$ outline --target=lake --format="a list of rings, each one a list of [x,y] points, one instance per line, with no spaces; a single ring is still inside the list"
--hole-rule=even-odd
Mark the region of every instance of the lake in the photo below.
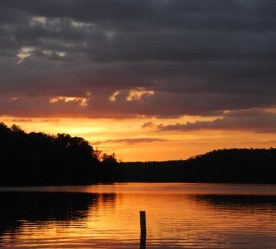
[[[0,187],[0,248],[5,249],[18,248],[22,249],[39,248],[47,248],[58,249],[63,248],[124,249],[140,248],[140,231],[139,210],[145,210],[147,222],[147,249],[167,248],[172,249],[197,249],[201,248],[220,249],[271,249],[276,248],[276,185],[200,184],[176,183],[124,183],[100,185],[68,187],[26,187],[22,188]]]

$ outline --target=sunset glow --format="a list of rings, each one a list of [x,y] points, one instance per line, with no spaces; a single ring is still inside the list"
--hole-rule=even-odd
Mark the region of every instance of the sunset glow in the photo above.
[[[222,0],[218,3],[186,0],[155,1],[151,0],[141,1],[92,1],[74,0],[69,2],[53,0],[43,3],[39,1],[16,1],[14,5],[5,0],[1,2],[0,39],[0,122],[18,125],[27,132],[64,133],[83,137],[89,141],[93,147],[108,153],[115,153],[119,159],[124,161],[139,160],[143,161],[185,159],[214,149],[229,148],[268,148],[276,146],[276,119],[275,48],[276,40],[273,14],[269,14],[272,9],[267,2],[235,1]]]
[[[148,161],[156,160],[158,161],[165,160],[184,159],[216,149],[221,148],[232,148],[233,146],[237,148],[269,148],[275,146],[275,140],[272,139],[271,134],[267,133],[268,134],[240,131],[208,130],[194,130],[189,132],[173,131],[158,131],[156,126],[161,123],[166,122],[166,124],[174,124],[175,119],[148,119],[146,124],[145,119],[141,118],[135,119],[122,119],[118,120],[110,119],[92,119],[52,118],[47,119],[35,118],[25,118],[3,117],[3,122],[10,126],[15,123],[27,132],[44,132],[48,134],[67,133],[76,136],[84,137],[93,147],[101,150],[107,153],[115,153],[118,159],[124,161],[137,161],[141,160]],[[214,118],[187,117],[177,120],[180,122],[195,122],[195,120],[199,120],[207,122]]]
[[[219,248],[224,249],[276,249],[276,16],[276,0],[39,0],[0,0],[0,249],[7,249],[147,249]]]

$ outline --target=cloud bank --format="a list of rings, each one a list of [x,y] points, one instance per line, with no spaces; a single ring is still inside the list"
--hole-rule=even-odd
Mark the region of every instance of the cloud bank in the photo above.
[[[189,122],[182,124],[178,123],[171,125],[164,125],[162,124],[157,126],[159,131],[178,131],[187,132],[197,130],[231,130],[235,131],[239,130],[260,133],[276,133],[276,113],[271,112],[253,111],[241,111],[237,112],[232,112],[228,113],[222,118],[216,119],[212,121],[203,121]]]
[[[46,1],[28,0],[1,0],[0,8],[0,115],[9,115],[21,117],[57,116],[118,118],[125,118],[137,116],[175,117],[186,115],[223,115],[226,110],[234,112],[259,108],[274,108],[276,103],[276,2],[272,0],[196,0],[50,0]],[[235,124],[225,124],[235,117],[226,116],[221,120],[214,121],[212,125],[228,127]],[[204,123],[181,125],[179,129],[191,129],[212,124]],[[165,126],[160,129],[173,129],[177,127]],[[268,127],[264,120],[259,126]]]

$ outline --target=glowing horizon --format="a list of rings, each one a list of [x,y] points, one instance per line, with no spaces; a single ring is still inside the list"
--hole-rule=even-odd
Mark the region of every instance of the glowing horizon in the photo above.
[[[68,133],[74,136],[82,136],[92,144],[107,153],[116,153],[120,160],[166,160],[183,159],[215,149],[236,147],[259,148],[276,147],[276,85],[275,62],[276,40],[273,10],[275,6],[268,1],[245,1],[233,0],[207,1],[179,0],[159,1],[114,0],[96,1],[72,0],[26,1],[14,0],[12,5],[9,0],[1,0],[0,5],[1,18],[0,27],[0,122],[5,122],[9,125],[15,123],[28,132]]]
[[[185,159],[217,149],[230,148],[269,148],[275,146],[275,142],[271,137],[270,133],[267,134],[241,131],[207,130],[185,132],[167,131],[158,131],[155,124],[161,123],[165,120],[154,118],[147,122],[143,119],[126,119],[114,120],[104,119],[60,118],[38,119],[40,118],[26,118],[26,119],[10,117],[1,117],[2,122],[9,126],[15,124],[19,126],[26,132],[43,132],[47,134],[55,135],[58,133],[67,133],[73,136],[83,137],[95,148],[109,154],[115,153],[119,161],[157,161]],[[200,117],[186,118],[181,119],[182,122],[195,122]],[[175,123],[174,119],[170,120],[166,119],[166,123]],[[203,118],[202,120],[212,120],[214,118]]]

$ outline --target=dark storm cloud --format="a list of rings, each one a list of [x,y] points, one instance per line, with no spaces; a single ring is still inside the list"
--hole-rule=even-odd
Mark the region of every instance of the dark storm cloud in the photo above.
[[[186,115],[220,115],[225,110],[237,110],[255,108],[268,108],[276,105],[276,2],[272,0],[157,0],[52,0],[45,1],[29,0],[1,0],[0,8],[0,114],[37,116],[42,115],[73,115],[105,117],[118,116],[149,115],[167,117]],[[63,103],[49,104],[49,99],[56,96],[81,97],[86,98],[88,91],[92,94],[84,108],[75,103]],[[139,91],[154,91],[152,95],[145,95],[131,102],[126,99],[134,88]],[[110,98],[116,91],[120,92],[115,101],[110,102]],[[18,101],[10,102],[13,97],[18,97]],[[40,111],[33,109],[39,105]],[[35,100],[37,105],[32,105]]]
[[[238,30],[242,29],[255,30],[275,30],[275,20],[274,18],[276,5],[274,0],[253,0],[249,1],[239,0],[234,0],[230,1],[224,0],[200,0],[196,1],[186,0],[142,0],[138,1],[132,0],[52,0],[45,1],[26,0],[1,0],[1,7],[2,11],[1,20],[12,19],[16,17],[9,17],[4,13],[18,12],[27,13],[31,15],[37,15],[55,18],[60,17],[70,18],[81,21],[97,23],[102,26],[106,26],[120,28],[134,28],[144,30],[171,27],[177,30],[182,28],[193,29],[205,29]]]

